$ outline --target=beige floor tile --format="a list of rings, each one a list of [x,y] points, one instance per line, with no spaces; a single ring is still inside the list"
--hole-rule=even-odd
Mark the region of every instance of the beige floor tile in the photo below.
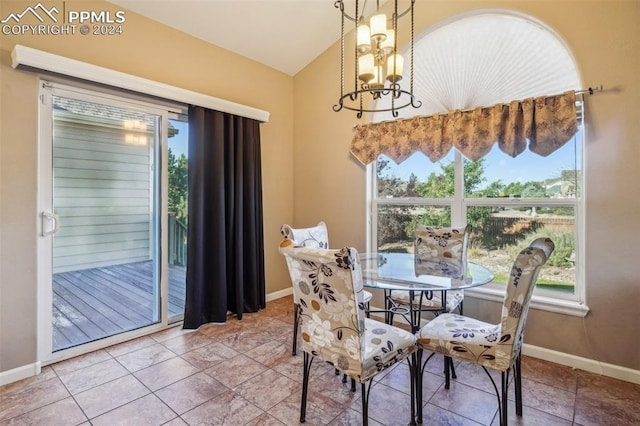
[[[73,396],[86,415],[91,419],[130,402],[150,393],[148,389],[134,377],[131,374],[117,379]]]
[[[230,390],[226,386],[204,373],[198,373],[194,375],[186,378],[164,388],[156,392],[156,395],[173,410],[177,413],[181,414],[192,409],[201,404],[212,399],[217,396]]]
[[[189,425],[244,425],[265,413],[260,409],[232,391],[228,391],[186,413],[181,416]]]
[[[38,425],[46,425],[67,426],[77,425],[87,420],[87,418],[82,411],[71,397],[69,397],[34,410],[13,418],[5,422],[0,421],[0,424],[9,426]]]
[[[192,365],[200,370],[204,370],[224,361],[231,359],[238,355],[238,352],[219,342],[217,342],[192,350],[181,355],[181,357]]]
[[[6,420],[52,403],[67,398],[70,394],[57,376],[45,381],[33,381],[31,384],[14,389],[9,389],[5,390],[0,393],[0,420]]]
[[[262,373],[267,370],[267,367],[243,355],[239,355],[225,363],[218,364],[206,370],[204,372],[224,384],[229,388],[233,388],[250,379]]]
[[[149,345],[117,357],[116,360],[124,366],[128,371],[133,372],[140,370],[163,361],[176,357],[177,355],[169,350],[164,346],[151,340],[153,343]]]
[[[482,424],[490,424],[498,408],[497,398],[494,394],[488,393],[458,382],[452,380],[450,389],[440,388],[429,401],[429,403]]]
[[[160,426],[178,416],[156,396],[152,394],[150,394],[128,403],[98,417],[91,420],[92,426],[136,425],[137,426]]]
[[[250,379],[233,389],[238,394],[256,406],[266,411],[295,392],[300,389],[300,384],[273,370],[268,370]]]
[[[155,391],[169,385],[198,372],[199,370],[181,358],[177,357],[156,364],[133,373],[141,382],[151,390]]]

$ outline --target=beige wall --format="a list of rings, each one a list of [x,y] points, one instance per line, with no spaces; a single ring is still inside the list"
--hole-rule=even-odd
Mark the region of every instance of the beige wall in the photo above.
[[[293,222],[293,164],[293,79],[289,76],[127,11],[123,36],[0,36],[0,254],[0,372],[36,362],[36,309],[37,137],[37,74],[25,71],[16,71],[11,68],[10,53],[16,43],[217,97],[269,111],[271,121],[261,125],[263,173],[265,253],[267,293],[291,287],[290,281],[280,255],[275,249],[279,242],[279,227],[283,222]],[[1,1],[0,16],[5,17],[11,12],[19,12],[34,2]],[[65,6],[79,5],[85,10],[118,10],[114,5],[104,2],[90,2],[74,3],[67,1]],[[46,6],[57,5],[62,11],[62,2],[49,1]]]
[[[331,108],[338,96],[339,55],[337,44],[293,78],[128,12],[125,34],[119,37],[59,36],[0,36],[0,372],[36,362],[36,307],[37,75],[10,68],[10,50],[17,43],[270,111],[270,122],[262,125],[265,250],[267,293],[289,288],[290,284],[283,262],[276,250],[282,222],[304,227],[325,219],[330,229],[332,246],[352,244],[361,250],[365,248],[365,169],[347,153],[356,116],[348,112],[334,113]],[[587,302],[592,310],[584,320],[535,310],[530,314],[527,343],[640,370],[640,349],[637,332],[640,271],[633,248],[639,235],[636,214],[640,209],[637,186],[640,176],[640,120],[635,119],[639,109],[639,2],[482,2],[417,0],[416,34],[438,21],[474,8],[511,8],[528,13],[555,28],[572,48],[586,85],[602,84],[617,89],[588,98],[589,138],[586,159]],[[497,312],[497,305],[488,302],[474,303],[464,302],[467,313],[489,318],[487,311]],[[33,2],[1,1],[0,16],[22,9]],[[82,2],[83,9],[116,10],[114,6],[105,2]]]
[[[526,343],[603,362],[640,370],[640,335],[639,331],[640,268],[635,249],[640,232],[638,221],[640,202],[637,186],[640,181],[640,123],[638,119],[640,92],[640,2],[592,1],[517,2],[513,1],[434,1],[418,0],[416,7],[416,35],[441,20],[475,9],[490,8],[508,8],[533,16],[555,29],[567,42],[574,54],[585,86],[602,84],[609,90],[587,99],[588,142],[586,149],[586,275],[587,301],[590,311],[585,319],[535,310],[529,313]],[[348,154],[353,125],[358,122],[353,112],[334,113],[331,109],[339,94],[339,51],[337,43],[295,77],[294,222],[295,226],[308,226],[323,218],[330,229],[332,246],[353,245],[361,250],[365,248],[365,169]],[[495,322],[499,313],[499,304],[469,299],[465,302],[465,313]]]

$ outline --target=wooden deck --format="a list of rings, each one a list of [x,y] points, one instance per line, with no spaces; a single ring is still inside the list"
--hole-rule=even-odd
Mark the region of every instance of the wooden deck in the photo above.
[[[64,349],[116,334],[153,324],[152,277],[152,261],[147,261],[53,274],[53,351]],[[169,266],[169,316],[183,313],[185,298],[185,282],[186,268],[177,266]]]

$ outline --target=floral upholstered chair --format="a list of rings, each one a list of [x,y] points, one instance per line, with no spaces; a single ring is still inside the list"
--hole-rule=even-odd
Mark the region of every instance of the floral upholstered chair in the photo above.
[[[287,224],[282,225],[280,231],[283,238],[292,241],[294,245],[299,246],[329,249],[328,232],[326,224],[321,220],[316,226],[307,228],[293,228]],[[299,311],[297,303],[294,302],[294,328],[293,339],[292,354],[296,356],[297,348],[297,336],[299,325]],[[364,301],[368,308],[372,295],[369,291],[364,291]]]
[[[416,372],[414,360],[412,356],[417,348],[415,344],[415,335],[409,332],[366,317],[363,290],[362,273],[357,251],[348,247],[331,250],[295,246],[290,239],[281,242],[280,252],[286,257],[293,286],[294,298],[299,305],[304,358],[303,381],[300,421],[305,422],[307,395],[311,364],[316,357],[331,364],[340,371],[361,383],[363,424],[368,422],[368,397],[373,377],[396,363],[405,359],[409,361],[411,384],[415,383]],[[411,386],[411,423],[415,422],[415,386]]]
[[[446,268],[459,268],[460,276],[464,274],[467,260],[467,250],[471,228],[470,224],[463,228],[443,228],[433,227],[417,224],[415,229],[414,248],[415,270],[416,274],[426,274],[430,273],[429,269],[434,265]],[[441,312],[451,312],[458,307],[462,315],[463,290],[457,291],[428,292],[396,290],[390,292],[389,299],[398,304],[419,304],[424,311]]]
[[[465,274],[467,258],[467,251],[471,230],[470,224],[463,228],[441,227],[432,227],[417,223],[415,228],[414,249],[415,271],[416,275],[454,275],[461,276]],[[387,309],[390,313],[389,317],[390,323],[393,323],[393,311],[399,306],[405,306],[412,304],[419,307],[416,323],[420,322],[421,312],[429,312],[435,315],[445,312],[451,312],[458,308],[459,313],[463,314],[463,290],[453,291],[420,291],[392,290],[386,296]],[[445,381],[445,388],[450,389],[450,377],[456,378],[456,372],[451,358],[445,357],[444,367]],[[416,311],[415,307],[412,311]]]
[[[501,426],[507,424],[507,392],[509,371],[513,368],[516,406],[516,414],[522,416],[521,369],[521,350],[526,319],[532,294],[535,287],[539,271],[554,250],[554,243],[549,238],[540,238],[535,240],[517,256],[512,266],[503,304],[501,321],[497,324],[486,323],[470,318],[450,313],[440,315],[423,327],[417,334],[419,346],[423,349],[480,365],[494,382],[485,367],[502,371],[502,382],[501,397],[494,383],[498,399]],[[417,416],[420,420],[421,414],[419,407]]]

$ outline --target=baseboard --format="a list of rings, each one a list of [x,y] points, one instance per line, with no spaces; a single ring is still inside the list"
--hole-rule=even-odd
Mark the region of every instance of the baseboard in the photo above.
[[[629,382],[636,384],[640,384],[640,370],[636,370],[625,367],[602,362],[536,346],[524,343],[522,352],[524,355],[559,364],[605,376]],[[372,316],[384,320],[384,316],[380,313],[372,314]],[[423,326],[428,321],[423,320]],[[371,307],[378,311],[380,308]]]
[[[0,386],[18,381],[27,378],[40,374],[41,370],[41,365],[40,361],[34,363],[15,368],[11,370],[0,372]]]
[[[293,289],[294,288],[290,287],[289,288],[282,290],[266,294],[266,300],[267,302],[275,300],[284,297],[288,296],[293,294]]]
[[[567,366],[577,369],[583,370],[609,377],[637,384],[640,384],[640,370],[635,370],[628,368],[598,361],[531,345],[524,343],[522,352],[524,355]]]

